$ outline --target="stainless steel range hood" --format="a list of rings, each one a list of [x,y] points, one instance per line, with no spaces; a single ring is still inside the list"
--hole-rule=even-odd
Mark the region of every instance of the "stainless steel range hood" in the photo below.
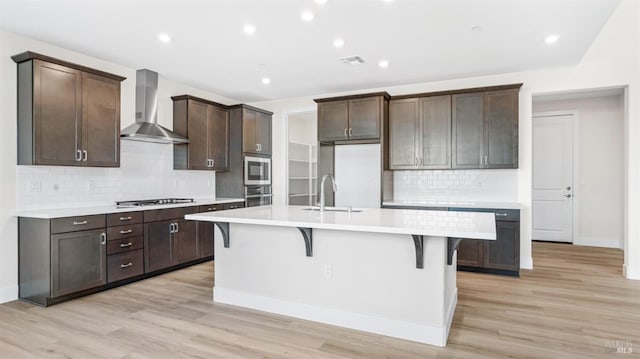
[[[132,124],[121,131],[121,138],[124,140],[131,140],[147,142],[175,144],[190,142],[187,138],[180,136],[157,124],[157,113],[158,101],[157,97],[158,81],[158,74],[150,70],[145,69],[136,71],[136,97],[135,101],[136,123]]]

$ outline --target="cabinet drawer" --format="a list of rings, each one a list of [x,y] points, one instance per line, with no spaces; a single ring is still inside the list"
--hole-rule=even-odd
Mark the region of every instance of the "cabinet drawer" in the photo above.
[[[137,211],[135,212],[129,212],[109,214],[107,216],[107,226],[116,226],[134,224],[143,223],[143,211]]]
[[[101,228],[105,227],[105,215],[93,215],[89,216],[81,216],[60,218],[56,218],[51,220],[51,234],[70,232],[93,229]]]
[[[190,207],[185,207],[165,209],[155,210],[150,210],[144,211],[144,222],[151,222],[167,220],[178,219],[183,219],[186,214],[198,213],[198,206],[192,206]]]
[[[232,203],[226,203],[224,204],[224,208],[225,210],[229,209],[244,208],[245,206],[244,202],[234,202]]]
[[[495,213],[495,217],[496,221],[520,221],[520,211],[516,209],[498,209],[476,208],[449,208],[449,211],[470,212],[488,212]]]
[[[224,204],[212,204],[210,205],[203,205],[199,207],[199,211],[202,212],[206,212],[219,211],[224,209]]]
[[[107,242],[107,255],[136,250],[143,248],[144,241],[142,236],[138,237],[135,237],[116,240],[112,240]]]
[[[131,225],[127,225],[114,227],[107,227],[107,238],[109,241],[113,240],[117,240],[125,238],[140,236],[144,236],[143,228],[143,224],[135,224]]]
[[[107,279],[109,283],[136,276],[144,273],[143,257],[143,250],[139,249],[139,250],[110,255],[107,258]]]

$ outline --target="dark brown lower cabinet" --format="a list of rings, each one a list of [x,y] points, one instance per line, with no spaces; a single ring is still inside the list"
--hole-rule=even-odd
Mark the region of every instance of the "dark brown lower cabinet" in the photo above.
[[[18,221],[19,231],[19,298],[36,304],[47,305],[59,298],[73,293],[101,287],[107,283],[105,215],[48,219],[20,217]]]
[[[92,230],[51,235],[51,297],[57,297],[67,294],[101,286],[107,283],[106,252],[106,235],[104,229]]]
[[[520,222],[519,210],[449,208],[450,211],[464,211],[491,212],[495,214],[496,218],[496,240],[492,241],[484,240],[463,239],[460,243],[458,248],[457,259],[458,270],[486,272],[500,274],[515,275],[519,275],[520,243]]]
[[[198,223],[194,221],[178,220],[180,221],[176,221],[177,229],[173,234],[172,243],[172,264],[179,264],[199,259],[200,257],[200,249],[197,230]]]
[[[144,247],[145,269],[145,273],[149,273],[161,269],[169,267],[172,265],[171,253],[171,243],[173,235],[172,231],[175,220],[167,220],[150,223],[145,223]]]
[[[144,254],[142,249],[137,250],[133,250],[111,255],[108,256],[107,260],[108,282],[110,283],[144,274]]]

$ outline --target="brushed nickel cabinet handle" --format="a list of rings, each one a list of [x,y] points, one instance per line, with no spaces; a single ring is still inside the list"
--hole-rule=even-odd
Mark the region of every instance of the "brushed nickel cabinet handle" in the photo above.
[[[344,130],[344,136],[347,137],[348,137],[348,130],[346,127]]]
[[[126,264],[121,264],[120,267],[123,268],[127,268],[133,266],[133,264],[134,263],[130,262]]]
[[[75,221],[74,220],[73,225],[84,225],[88,224],[88,221],[86,220],[82,220],[84,221]]]
[[[498,217],[506,217],[509,215],[506,213],[495,213],[495,216]]]
[[[119,220],[121,221],[125,221],[132,220],[132,217],[130,216],[126,217],[120,217]]]
[[[79,149],[77,149],[75,159],[75,161],[81,161],[82,159],[82,151]]]
[[[352,133],[352,128],[349,128],[349,129],[348,133],[350,137],[353,136]]]
[[[106,233],[101,233],[100,236],[101,240],[101,244],[104,245],[106,245],[106,242],[107,238]]]
[[[83,150],[83,160],[85,163],[88,159],[88,152],[87,150]]]
[[[175,225],[174,223],[170,223],[169,226],[170,235],[171,233],[172,235],[175,231]]]
[[[127,242],[129,243],[124,243],[120,244],[121,249],[122,248],[126,248],[131,246],[134,244],[131,242]]]
[[[174,223],[175,228],[174,233],[178,233],[179,231],[179,225],[178,223]]]
[[[128,234],[133,232],[133,230],[131,229],[127,230],[122,230],[121,229],[120,234]]]

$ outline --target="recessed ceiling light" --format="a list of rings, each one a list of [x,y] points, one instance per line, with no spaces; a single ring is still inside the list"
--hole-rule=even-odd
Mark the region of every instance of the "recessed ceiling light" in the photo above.
[[[340,38],[338,38],[334,40],[333,45],[338,48],[342,48],[343,47],[345,43],[344,39]]]
[[[379,67],[383,68],[387,68],[389,66],[389,62],[386,60],[381,60],[381,62],[380,60],[378,64],[379,66]]]
[[[265,85],[269,85],[271,81],[270,78],[265,77],[263,78],[262,79],[262,83]]]
[[[314,19],[314,15],[313,12],[309,11],[310,10],[306,10],[302,12],[301,15],[302,20],[309,22],[313,20]]]
[[[559,36],[557,35],[550,35],[545,38],[545,42],[548,44],[552,44],[556,43],[559,39]]]
[[[478,32],[483,30],[484,29],[480,26],[474,26],[470,29],[473,31]]]
[[[326,4],[327,0],[315,0],[315,1],[318,5],[322,5]]]
[[[383,0],[383,2],[390,3],[394,1],[395,0]]]
[[[164,43],[169,43],[171,40],[171,36],[165,33],[161,33],[159,34],[158,35],[158,40]]]
[[[243,31],[247,34],[251,35],[255,33],[256,29],[254,25],[248,24],[247,24],[243,27]]]

